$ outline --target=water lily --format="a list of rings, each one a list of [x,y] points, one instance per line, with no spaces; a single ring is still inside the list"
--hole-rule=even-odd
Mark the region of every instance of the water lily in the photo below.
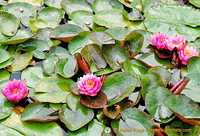
[[[189,64],[189,61],[188,60],[192,57],[200,55],[199,54],[197,51],[197,49],[191,46],[187,46],[182,50],[181,50],[178,52],[180,60],[182,61],[182,64],[187,65]]]
[[[171,51],[172,51],[176,48],[178,51],[184,49],[186,47],[187,43],[187,42],[184,37],[185,36],[180,35],[176,35],[174,36],[169,36],[168,40],[167,38],[166,41],[166,47]]]
[[[3,87],[2,94],[10,101],[16,103],[20,101],[22,99],[26,97],[27,97],[27,96],[29,92],[27,89],[26,84],[26,80],[22,80],[24,81],[14,79],[13,81],[11,80],[9,81],[7,85]]]
[[[103,83],[102,82],[101,78],[96,76],[96,75],[91,74],[87,74],[80,78],[80,81],[77,82],[77,84],[80,90],[79,91],[80,94],[92,96],[96,96],[98,92],[99,92],[101,88]]]
[[[159,49],[166,49],[166,41],[168,38],[168,36],[161,32],[157,32],[156,34],[152,34],[151,37],[152,40],[150,41],[149,39],[149,43],[154,46],[158,48]]]

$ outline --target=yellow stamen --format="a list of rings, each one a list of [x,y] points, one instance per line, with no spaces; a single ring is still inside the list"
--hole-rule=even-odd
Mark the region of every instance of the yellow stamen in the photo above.
[[[192,52],[188,50],[187,50],[183,52],[187,55],[192,55]]]
[[[161,38],[160,37],[160,41],[165,41],[165,39]]]
[[[94,81],[88,81],[86,84],[87,87],[90,88],[94,85]]]
[[[14,88],[16,89],[12,90],[12,93],[15,93],[19,91],[18,88]]]

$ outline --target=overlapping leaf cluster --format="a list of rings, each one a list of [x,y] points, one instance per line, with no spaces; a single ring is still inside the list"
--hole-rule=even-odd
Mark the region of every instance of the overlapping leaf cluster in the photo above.
[[[167,131],[164,133],[170,136],[179,135],[200,135],[200,112],[199,103],[200,101],[199,80],[200,57],[190,58],[188,66],[181,66],[177,69],[172,61],[172,56],[168,56],[164,53],[157,52],[148,42],[151,33],[162,32],[171,35],[179,34],[184,35],[189,43],[200,49],[200,29],[199,25],[200,21],[200,4],[198,0],[191,0],[187,3],[179,3],[168,0],[161,1],[153,0],[136,0],[132,1],[122,0],[12,0],[8,1],[0,0],[0,87],[2,88],[16,72],[21,72],[21,80],[26,79],[29,90],[29,94],[28,98],[17,104],[11,104],[0,92],[0,135],[13,135],[18,136],[27,135],[42,136],[46,135],[51,136],[62,136],[66,131],[70,136],[77,135],[106,135],[104,129],[107,125],[113,129],[111,135],[139,135],[152,136],[158,132],[152,130],[156,128],[163,132],[158,124],[161,124],[162,129],[190,129],[186,132],[180,131]],[[88,102],[89,108],[80,103],[81,96],[79,95],[76,82],[83,74],[89,72],[100,76],[105,74],[106,78],[101,90],[107,97],[107,113],[101,108],[96,108]],[[187,77],[191,79],[180,95],[173,95],[170,89],[172,84],[176,84],[182,77]],[[123,131],[118,131],[123,129],[136,130],[131,132]],[[120,114],[115,108],[120,106]]]

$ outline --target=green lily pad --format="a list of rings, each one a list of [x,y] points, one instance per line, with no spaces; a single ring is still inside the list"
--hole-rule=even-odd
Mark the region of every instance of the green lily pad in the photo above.
[[[14,15],[7,12],[4,12],[0,11],[0,32],[7,36],[13,36],[15,35],[20,24],[19,18],[18,20]]]
[[[51,136],[63,136],[63,132],[59,125],[57,123],[53,122],[42,122],[44,123],[38,122],[25,122],[21,120],[21,114],[23,110],[23,108],[21,107],[15,107],[10,117],[3,121],[2,124],[10,128],[14,129],[18,131],[22,134],[24,135],[35,136],[33,135],[38,136],[46,135]]]
[[[54,39],[60,40],[65,42],[69,42],[70,40],[81,32],[83,31],[83,29],[76,25],[68,24],[63,24],[65,25],[61,25],[57,27],[51,32],[50,37]]]
[[[35,19],[36,17],[36,11],[37,11],[35,7],[34,7],[30,4],[23,2],[14,2],[16,3],[11,3],[6,5],[5,8],[6,11],[16,16],[22,23],[24,25],[27,27],[29,26],[29,19]]]
[[[122,10],[123,8],[122,3],[121,5],[118,1],[114,0],[94,0],[92,4],[92,7],[95,13],[102,11],[108,10],[119,9],[117,10]]]
[[[189,2],[197,7],[200,7],[200,2],[197,0],[189,0]]]
[[[46,53],[46,58],[55,57],[61,59],[66,58],[70,56],[70,54],[65,48],[58,46],[52,48],[51,49],[47,55]]]
[[[184,90],[180,93],[183,94],[191,99],[196,102],[200,103],[200,98],[199,100],[200,97],[199,86],[195,86],[187,87],[187,85],[185,89],[184,87]],[[200,74],[197,75],[196,73],[195,76],[200,76]]]
[[[138,83],[137,77],[136,79],[133,75],[132,75],[125,72],[118,72],[116,73],[115,73],[106,78],[103,85],[101,89],[107,96],[108,101],[107,105],[112,105],[122,100],[126,97],[130,95],[134,90]]]
[[[141,81],[141,88],[142,86],[141,91],[143,98],[144,99],[145,99],[147,92],[151,89],[157,86],[165,86],[165,85],[161,77],[158,73],[146,73],[148,74],[144,75]]]
[[[71,54],[80,53],[82,49],[83,48],[87,45],[95,43],[89,39],[88,36],[91,32],[85,31],[80,33],[70,41],[68,45],[68,49]]]
[[[113,27],[115,28],[110,28],[105,31],[106,33],[110,34],[113,38],[114,39],[119,41],[123,41],[125,38],[130,32],[130,30],[126,28],[120,27]]]
[[[9,3],[21,2],[28,3],[36,7],[39,7],[43,5],[43,1],[41,0],[9,0]]]
[[[188,41],[194,41],[198,36],[199,38],[200,30],[200,29],[195,27],[198,26],[198,22],[200,21],[198,17],[200,13],[200,11],[199,10],[195,10],[191,7],[186,6],[182,6],[175,4],[161,4],[149,10],[149,11],[144,14],[145,18],[145,22],[144,22],[149,32],[162,32],[166,33],[170,35],[176,35],[174,34],[184,35]]]
[[[60,9],[62,8],[60,4],[62,0],[43,0],[44,3],[50,7],[54,7]]]
[[[17,35],[15,35],[11,37],[6,36],[0,33],[0,44],[17,44],[22,43],[31,38],[33,35],[29,30],[25,29],[19,29],[16,34]]]
[[[0,134],[5,136],[9,135],[16,136],[22,136],[24,135],[19,132],[4,125],[0,124]]]
[[[69,130],[74,131],[79,129],[84,126],[92,120],[94,116],[94,111],[92,109],[84,107],[84,106],[79,103],[78,102],[78,106],[79,108],[75,110],[72,110],[68,109],[67,105],[66,104],[61,107],[62,112],[61,113],[59,116],[60,120],[64,123]]]
[[[137,58],[139,60],[145,63],[147,66],[152,67],[159,66],[163,66],[167,68],[175,68],[175,65],[171,64],[170,60],[168,59],[162,59],[158,57],[155,53],[146,53],[141,56]]]
[[[188,72],[189,73],[200,73],[199,68],[200,70],[200,57],[193,57],[189,59]]]
[[[124,47],[129,49],[130,54],[131,52],[131,57],[130,55],[131,59],[133,57],[141,51],[143,45],[144,37],[142,34],[135,32],[133,32],[128,35],[126,37],[124,41],[125,41],[124,43]]]
[[[74,57],[75,56],[68,56],[67,58],[63,59],[59,59],[58,63],[57,61],[56,69],[57,73],[62,76],[66,78],[69,78],[75,75],[78,70],[78,66],[77,61]]]
[[[136,59],[130,59],[132,60],[128,60],[124,63],[123,67],[126,72],[133,75],[139,79],[141,79],[143,75],[147,73],[149,68],[150,67],[148,67],[143,63],[140,61]]]
[[[198,124],[199,126],[199,122],[194,120],[195,119],[200,119],[200,108],[198,104],[193,101],[189,98],[183,95],[173,95],[169,96],[166,100],[165,98],[164,104],[178,116],[182,121],[192,124]]]
[[[98,45],[92,44],[94,45],[88,45],[83,48],[81,52],[81,53],[86,60],[88,64],[91,67],[94,63],[97,68],[98,69],[102,69],[106,68],[107,64],[103,55],[103,51],[101,49]]]
[[[54,77],[46,77],[39,81],[35,88],[35,95],[36,99],[42,102],[60,103],[65,103],[66,101],[66,97],[70,92],[70,84],[74,82],[70,79],[65,79],[61,77],[57,76],[52,76]]]
[[[0,70],[0,91],[4,85],[6,85],[10,78],[10,73],[8,71],[4,70]]]
[[[26,69],[22,72],[21,77],[22,82],[25,78],[26,79],[27,85],[28,87],[35,88],[35,87],[38,83],[39,81],[45,77],[47,76],[43,73],[43,71],[41,67],[30,67]]]
[[[56,65],[58,61],[58,59],[54,57],[51,57],[47,59],[42,63],[42,68],[45,73],[49,75],[55,75]]]
[[[60,23],[63,18],[64,18],[64,13],[65,15],[64,11],[56,8],[50,7],[48,7],[43,9],[38,13],[38,17],[37,18],[47,21],[49,23],[51,23],[52,20],[53,24],[55,23],[53,22],[58,23]]]
[[[87,136],[101,135],[101,134],[103,131],[105,127],[105,125],[104,124],[100,122],[95,119],[93,119],[88,125],[88,127]]]
[[[85,11],[76,11],[72,13],[69,17],[72,21],[73,23],[79,26],[86,31],[90,31],[89,27],[90,28],[92,29],[93,27],[93,14],[91,12]]]
[[[173,94],[166,88],[160,86],[156,86],[158,87],[155,87],[149,90],[145,98],[145,105],[147,109],[150,114],[151,115],[155,117],[155,119],[161,122],[166,123],[170,121],[174,118],[173,113],[169,108],[164,105],[164,100],[169,96]]]
[[[69,16],[72,12],[79,11],[88,11],[92,13],[93,11],[90,5],[87,1],[88,0],[72,0],[74,1],[68,0],[62,0],[61,5],[62,7]]]
[[[166,69],[162,67],[158,66],[156,67],[154,67],[148,70],[148,73],[156,73],[160,75],[162,79],[164,84],[165,84],[166,87],[169,81],[170,81],[172,76],[170,72]]]
[[[94,43],[99,44],[115,44],[115,42],[112,37],[112,36],[104,32],[94,32],[92,33],[88,36],[90,40],[92,40]]]
[[[5,98],[5,97],[2,93],[1,91],[0,93],[0,101],[1,99],[0,108],[0,120],[7,118],[12,112],[12,106],[14,106],[12,103],[7,100],[7,98]]]
[[[46,21],[42,19],[37,18],[39,19],[31,19],[30,18],[29,23],[32,33],[37,34],[38,30],[41,29],[47,28],[47,27],[51,28],[55,28],[60,25],[59,24],[58,22],[52,22]]]
[[[58,119],[58,115],[52,115],[56,112],[52,109],[51,109],[47,103],[43,103],[35,102],[37,103],[32,103],[26,106],[26,107],[22,113],[21,118],[22,121],[32,121],[43,122],[47,122],[51,121],[56,120]]]
[[[116,10],[108,10],[97,12],[94,16],[94,22],[99,25],[102,26],[104,26],[108,28],[117,27],[127,27],[129,22],[123,15],[121,11],[114,9]]]
[[[25,53],[15,57],[14,61],[12,62],[11,66],[8,67],[8,70],[12,72],[14,72],[22,70],[28,66],[30,61],[31,61],[31,60],[33,56],[33,52],[27,52]]]
[[[121,112],[121,115],[124,121],[130,125],[128,126],[133,127],[131,126],[130,126],[131,124],[135,126],[135,128],[134,128],[136,132],[141,131],[143,131],[140,133],[142,135],[143,132],[146,132],[148,135],[149,136],[153,136],[154,134],[151,130],[152,127],[154,123],[151,117],[147,114],[141,111],[136,108],[130,108],[128,109],[127,109]],[[138,131],[138,127],[139,127],[140,128],[144,128],[139,130]],[[137,127],[136,123],[137,124],[140,125]],[[138,134],[139,136],[139,133],[137,133]]]
[[[104,55],[106,60],[109,65],[113,70],[117,70],[121,68],[123,63],[129,58],[129,54],[123,47],[111,45],[104,45],[103,48]]]
[[[0,63],[2,63],[6,61],[10,58],[10,56],[8,52],[2,49],[0,49],[0,55],[1,53],[0,58]]]
[[[9,59],[8,60],[2,63],[0,63],[0,69],[3,68],[7,67],[12,64],[12,60],[10,59]]]

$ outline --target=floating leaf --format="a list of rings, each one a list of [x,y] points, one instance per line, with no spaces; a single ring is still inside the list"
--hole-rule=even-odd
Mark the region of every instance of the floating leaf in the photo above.
[[[121,68],[122,67],[122,63],[126,61],[129,57],[129,53],[124,48],[120,46],[108,45],[104,45],[103,48],[104,55],[106,60],[109,65],[113,70],[117,70]]]
[[[31,61],[31,60],[33,56],[33,52],[27,52],[23,54],[22,54],[17,57],[16,56],[14,60],[11,65],[11,66],[8,67],[8,70],[12,72],[14,72],[22,70],[28,66],[30,61]]]
[[[197,7],[200,7],[200,2],[197,0],[189,0],[189,2]]]
[[[32,103],[27,106],[26,107],[23,112],[21,116],[21,120],[24,121],[34,121],[43,122],[47,122],[55,120],[59,119],[58,118],[58,114],[57,116],[55,115],[51,115],[56,112],[55,111],[49,107],[47,103],[41,103],[35,102],[37,103]]]
[[[0,49],[0,55],[1,53],[0,58],[0,63],[2,63],[6,61],[10,58],[10,56],[8,52],[2,49]]]
[[[0,11],[0,32],[1,32],[5,35],[9,36],[13,36],[15,35],[20,24],[19,18],[18,20],[14,15],[7,12],[4,12]]]
[[[125,72],[118,72],[116,73],[115,73],[106,78],[106,80],[105,80],[101,90],[107,95],[108,102],[107,105],[112,105],[122,100],[126,97],[130,95],[134,90],[138,83],[138,80],[134,76],[129,74]]]
[[[64,123],[69,130],[74,131],[79,129],[84,126],[92,120],[94,116],[94,114],[93,110],[85,107],[79,103],[77,104],[79,104],[79,108],[77,110],[73,110],[73,111],[68,109],[66,105],[66,104],[61,107],[62,112],[59,116],[60,120]]]
[[[78,65],[76,59],[72,56],[70,56],[64,59],[59,59],[59,61],[57,63],[56,70],[58,74],[66,78],[69,78],[75,75],[78,70]]]
[[[15,35],[11,37],[5,36],[0,33],[0,44],[17,44],[22,43],[27,40],[31,38],[33,35],[31,32],[25,29],[19,29],[16,34],[17,35]]]
[[[68,0],[62,0],[61,5],[62,7],[69,16],[72,12],[77,11],[81,11],[79,10],[84,11],[88,11],[92,13],[93,12],[90,5],[87,1],[88,0],[72,0],[74,1]]]
[[[200,57],[193,57],[189,59],[188,72],[189,73],[200,73],[199,68],[200,70]]]
[[[103,108],[107,103],[107,96],[101,91],[96,95],[98,96],[92,97],[87,96],[83,96],[80,98],[80,102],[85,106],[91,108]]]
[[[26,26],[27,28],[29,25],[29,19],[35,19],[36,17],[36,10],[37,12],[36,8],[34,8],[31,4],[23,2],[14,2],[16,3],[11,3],[6,5],[5,8],[6,11],[14,15],[19,19],[21,20],[22,24]]]
[[[145,98],[145,105],[147,109],[150,114],[151,115],[155,117],[155,119],[164,123],[171,121],[174,117],[172,117],[173,114],[169,108],[164,105],[164,100],[169,96],[173,94],[166,88],[160,86],[156,86],[158,87],[155,87],[149,90]]]
[[[60,4],[62,0],[43,0],[44,3],[50,7],[54,7],[60,9],[62,8]]]
[[[126,28],[120,27],[113,27],[115,28],[110,28],[105,31],[106,33],[110,34],[113,38],[114,39],[119,41],[123,41],[125,38],[130,32],[130,30]]]
[[[12,108],[13,104],[6,99],[4,95],[0,92],[0,102],[1,100],[0,107],[0,120],[1,120],[8,117],[12,112]],[[2,75],[2,72],[1,73]]]
[[[16,107],[11,111],[13,111],[10,117],[3,121],[2,124],[8,127],[18,131],[22,134],[25,135],[34,136],[32,135],[39,136],[45,135],[52,136],[63,136],[63,134],[62,130],[58,124],[54,122],[42,122],[44,123],[38,122],[25,122],[21,120],[21,114],[23,110],[23,108],[21,107]]]
[[[78,26],[70,24],[63,24],[65,25],[61,25],[57,27],[51,32],[50,36],[51,38],[60,40],[65,42],[69,42],[70,40],[84,30]]]
[[[101,11],[96,13],[94,16],[94,22],[99,25],[102,26],[104,26],[108,28],[117,27],[127,27],[129,22],[123,15],[121,11],[117,10],[104,10],[106,11]]]
[[[52,57],[47,59],[42,63],[42,67],[45,73],[49,75],[55,75],[56,64],[58,61],[58,59],[54,57]]]
[[[29,87],[35,88],[35,87],[38,83],[39,81],[45,77],[45,73],[44,75],[43,71],[41,67],[30,67],[26,69],[22,72],[21,77],[22,82],[25,78],[26,80],[28,88]]]
[[[5,125],[0,124],[0,134],[5,136],[9,135],[16,136],[22,136],[24,135],[19,132],[15,130],[5,126]]]
[[[94,32],[92,33],[87,37],[95,43],[98,44],[115,44],[115,42],[112,37],[112,36],[104,32]]]
[[[101,49],[98,45],[92,44],[94,45],[88,45],[83,48],[81,52],[81,53],[86,60],[88,64],[91,67],[94,63],[95,65],[98,69],[102,69],[106,68],[107,64],[103,55],[103,51]]]
[[[74,82],[70,79],[66,79],[56,76],[52,77],[46,77],[39,81],[35,88],[35,95],[36,99],[42,102],[60,103],[65,103],[66,101],[66,97],[70,92],[70,84]]]
[[[80,53],[83,47],[84,48],[86,45],[93,44],[93,40],[92,42],[88,37],[88,35],[92,32],[85,31],[80,33],[69,42],[68,47],[69,51],[71,54]]]
[[[91,12],[85,11],[76,11],[72,13],[69,17],[72,21],[74,23],[79,26],[83,29],[87,31],[90,31],[89,27],[90,28],[92,29],[93,27],[93,14]]]
[[[145,22],[144,22],[149,32],[162,32],[166,33],[170,35],[176,35],[174,34],[184,35],[188,41],[194,41],[198,36],[199,38],[200,30],[199,28],[195,28],[196,25],[197,27],[199,23],[198,22],[200,21],[198,17],[200,13],[200,11],[198,10],[196,10],[191,7],[186,6],[182,6],[175,4],[161,4],[149,10],[149,11],[144,14],[145,18]]]
[[[194,119],[200,119],[200,109],[199,105],[187,97],[183,95],[172,95],[168,97],[164,102],[164,103],[169,109],[173,111],[176,116],[177,116],[183,121],[193,125],[197,125],[200,126],[200,123],[196,120]]]

